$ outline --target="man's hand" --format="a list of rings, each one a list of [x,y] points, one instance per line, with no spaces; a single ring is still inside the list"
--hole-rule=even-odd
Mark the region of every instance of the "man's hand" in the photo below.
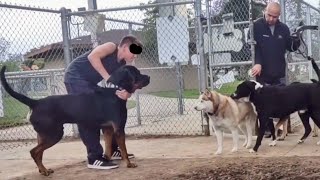
[[[261,66],[260,64],[255,64],[252,69],[252,74],[254,77],[258,75],[259,76],[260,76],[262,67]]]
[[[131,93],[129,93],[125,90],[117,90],[116,93],[116,95],[120,98],[124,100],[126,100],[131,97]]]

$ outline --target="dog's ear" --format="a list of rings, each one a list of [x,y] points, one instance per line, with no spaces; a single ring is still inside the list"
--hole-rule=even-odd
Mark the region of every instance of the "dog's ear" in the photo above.
[[[311,83],[318,83],[318,80],[314,79],[309,79],[313,82]]]
[[[251,90],[255,90],[255,85],[257,84],[253,81],[245,81],[245,85]]]
[[[212,96],[212,94],[210,90],[208,89],[206,89],[204,95],[205,95],[209,98],[213,97]]]
[[[245,81],[246,86],[252,91],[260,92],[261,88],[262,90],[263,85],[260,83],[256,81],[251,80],[249,81]]]

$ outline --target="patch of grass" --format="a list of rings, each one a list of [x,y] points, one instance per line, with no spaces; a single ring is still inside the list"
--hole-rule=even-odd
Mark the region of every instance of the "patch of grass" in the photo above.
[[[224,84],[220,89],[214,89],[218,92],[225,95],[229,95],[233,93],[238,85],[242,82],[240,81],[234,81],[236,82],[228,83]],[[189,99],[196,99],[199,97],[199,93],[200,94],[198,89],[188,89],[183,91],[183,97]],[[150,93],[150,94],[161,97],[173,98],[177,98],[177,91],[161,91],[157,92],[154,92]]]
[[[6,97],[4,98],[3,99],[4,113],[4,117],[1,117],[0,120],[0,127],[9,127],[18,125],[23,124],[25,124],[24,118],[25,119],[27,114],[29,110],[29,107],[23,104],[15,99],[11,97]]]
[[[128,100],[127,103],[127,109],[130,109],[135,107],[136,106],[136,102],[132,100]]]

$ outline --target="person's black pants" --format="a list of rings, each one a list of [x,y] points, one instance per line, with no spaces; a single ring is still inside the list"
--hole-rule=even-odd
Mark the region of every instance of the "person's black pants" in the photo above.
[[[86,147],[87,151],[87,155],[88,159],[93,160],[99,159],[102,158],[103,153],[103,149],[100,143],[100,133],[101,127],[96,126],[92,126],[88,127],[81,124],[77,124],[80,136],[81,139]],[[76,83],[65,83],[66,89],[68,94],[92,93],[94,90],[94,86],[89,84],[86,82],[78,82]],[[115,139],[115,136],[113,136],[112,143],[112,151],[113,153],[116,149],[117,151],[118,146]]]

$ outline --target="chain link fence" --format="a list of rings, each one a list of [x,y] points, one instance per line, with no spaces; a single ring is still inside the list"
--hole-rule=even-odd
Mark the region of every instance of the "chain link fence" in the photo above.
[[[203,119],[200,112],[195,111],[194,107],[200,91],[208,87],[226,94],[233,92],[237,84],[242,80],[249,79],[247,72],[252,65],[252,51],[248,37],[251,20],[262,16],[264,5],[258,2],[245,0],[215,1],[184,1],[175,2],[163,0],[137,6],[92,10],[79,9],[73,12],[67,9],[53,10],[4,4],[0,4],[0,13],[6,17],[0,19],[3,26],[0,27],[0,52],[1,64],[8,67],[7,79],[15,90],[30,97],[39,98],[51,95],[66,94],[63,82],[64,68],[76,57],[98,45],[109,41],[118,43],[124,35],[132,34],[138,37],[144,44],[143,53],[136,59],[135,64],[144,74],[150,75],[151,79],[149,86],[136,92],[128,101],[128,118],[125,132],[129,135],[202,135],[208,133],[206,129],[208,122]],[[36,134],[32,127],[27,120],[28,108],[12,98],[2,89],[0,108],[0,150],[5,150],[36,142]],[[301,80],[308,80],[312,74],[306,61],[291,53],[289,57],[288,73],[291,79]],[[301,16],[307,24],[319,23],[318,11],[301,2]],[[286,20],[291,30],[298,25],[293,9],[294,1],[286,0],[285,4]],[[310,38],[312,54],[315,59],[319,59],[319,32],[312,32]],[[76,125],[66,124],[64,139],[68,137],[77,137],[77,130]]]
[[[119,43],[123,35],[132,34],[138,37],[144,43],[144,51],[142,55],[135,60],[135,65],[140,69],[142,73],[148,74],[151,78],[151,82],[149,86],[135,93],[128,103],[133,103],[133,107],[129,109],[126,130],[126,134],[149,135],[188,135],[203,134],[202,125],[202,121],[200,113],[193,110],[195,99],[187,99],[182,95],[187,91],[199,95],[198,74],[198,67],[192,64],[192,55],[196,53],[195,46],[196,42],[195,25],[195,11],[193,7],[193,2],[188,2],[168,3],[164,1],[160,4],[152,3],[136,7],[128,7],[107,9],[90,12],[70,12],[70,37],[72,49],[72,59],[85,51],[90,50],[92,46],[95,46],[109,41]],[[83,44],[87,44],[86,48]]]
[[[204,43],[205,57],[208,63],[208,78],[209,80],[208,85],[213,89],[220,89],[223,84],[230,83],[237,84],[240,80],[248,79],[247,70],[252,66],[251,47],[248,39],[249,35],[250,18],[255,19],[260,12],[261,8],[258,3],[252,3],[246,0],[240,0],[236,1],[206,1],[206,10],[204,11],[205,19],[203,23],[205,25],[204,32]],[[251,14],[251,9],[254,14]],[[256,8],[252,10],[253,6]]]
[[[320,26],[320,10],[303,1],[286,0],[284,4],[285,8],[285,22],[289,27],[292,32],[297,27],[298,27],[300,22],[302,22],[306,25],[315,25]],[[296,81],[303,82],[310,82],[310,79],[313,78],[318,79],[315,74],[310,62],[306,58],[302,57],[299,53],[295,52],[288,54],[288,72],[287,74],[289,83]],[[303,40],[304,38],[306,44],[300,46],[300,50],[306,54],[312,57],[319,63],[320,58],[319,54],[320,42],[320,36],[319,31],[305,31],[303,35]]]
[[[126,130],[127,134],[146,135],[203,135],[203,125],[201,114],[193,110],[195,99],[199,94],[198,67],[191,63],[191,55],[196,54],[197,50],[196,22],[197,18],[192,0],[187,2],[168,3],[164,2],[160,4],[152,3],[137,7],[128,7],[91,11],[83,11],[72,12],[64,8],[57,10],[51,10],[14,5],[0,4],[0,11],[8,17],[1,20],[5,25],[0,28],[2,40],[7,44],[2,51],[2,65],[6,65],[9,71],[6,76],[13,89],[32,98],[37,98],[66,93],[63,82],[64,69],[74,58],[100,44],[110,41],[118,43],[123,36],[129,34],[136,35],[144,44],[144,53],[136,60],[135,64],[142,72],[151,76],[151,84],[146,88],[134,94],[128,103],[129,115]],[[1,124],[0,134],[1,150],[9,149],[23,145],[30,142],[36,142],[36,134],[27,119],[29,108],[11,97],[2,89],[2,110],[4,117],[0,118]],[[65,133],[64,138],[77,136],[76,126],[67,124],[64,129]],[[183,94],[186,90],[194,94],[194,99],[186,99]],[[12,59],[13,55],[20,54],[19,59]],[[9,21],[11,19],[19,19],[19,22]],[[22,36],[25,41],[20,41]],[[17,43],[13,38],[17,38]]]
[[[7,68],[6,78],[15,91],[36,99],[45,97],[50,95],[63,94],[65,91],[64,86],[61,85],[65,64],[63,57],[63,51],[60,47],[62,46],[61,21],[61,14],[59,10],[45,9],[8,4],[0,4],[1,23],[0,32],[0,54],[1,66],[6,64]],[[37,135],[27,118],[28,116],[29,108],[8,95],[3,89],[1,89],[0,118],[0,150],[5,150],[36,142]],[[69,136],[73,136],[73,128],[69,125],[65,125],[65,137]]]

